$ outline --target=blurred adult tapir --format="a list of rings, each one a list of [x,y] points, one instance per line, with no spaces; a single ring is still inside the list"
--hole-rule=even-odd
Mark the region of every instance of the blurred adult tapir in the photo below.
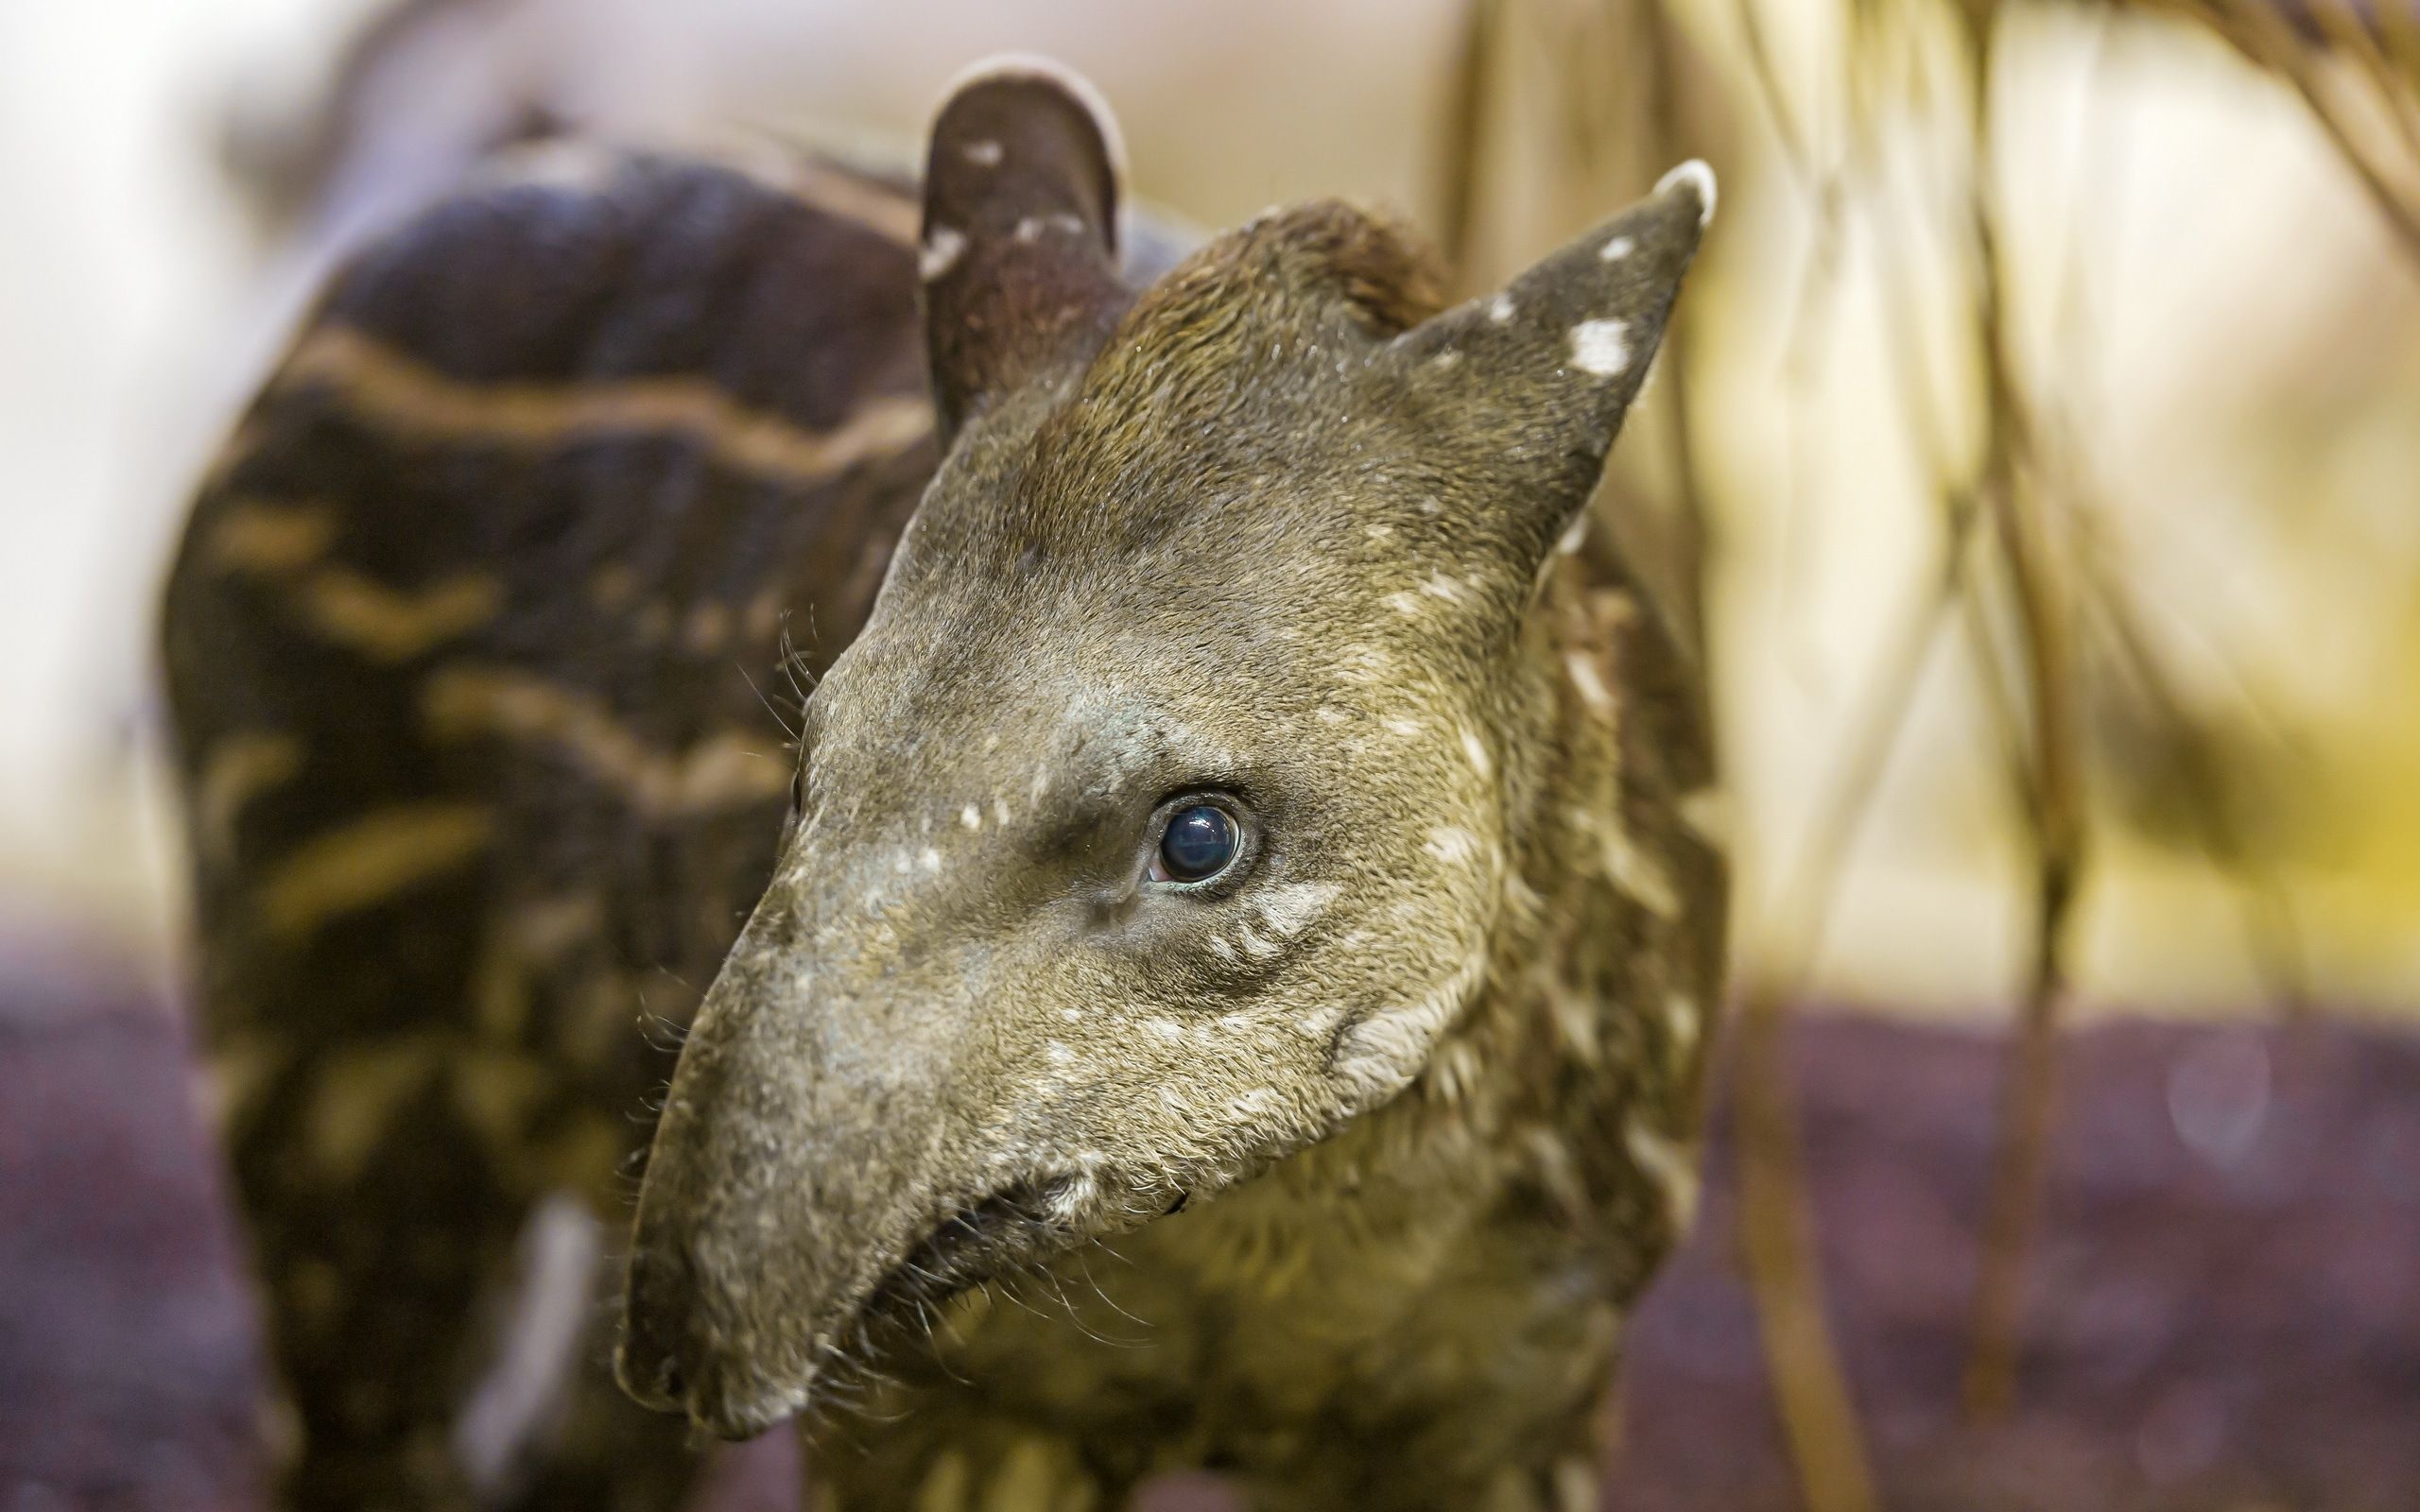
[[[1271,212],[1180,257],[1153,241],[1123,256],[1116,139],[1087,88],[1044,64],[1010,60],[972,74],[941,108],[918,189],[813,158],[715,162],[551,149],[424,213],[345,266],[206,482],[168,586],[164,644],[195,857],[203,1016],[284,1387],[282,1497],[292,1507],[673,1507],[693,1471],[685,1427],[616,1396],[603,1359],[636,1400],[735,1438],[804,1414],[821,1504],[842,1508],[1108,1510],[1156,1473],[1209,1469],[1259,1508],[1569,1508],[1594,1504],[1598,1435],[1625,1309],[1690,1217],[1704,1022],[1720,997],[1726,872],[1703,822],[1713,782],[1701,676],[1589,505],[1714,204],[1700,163],[1485,299],[1442,310],[1430,258],[1397,226],[1333,201]],[[630,1181],[660,1108],[627,1248]]]

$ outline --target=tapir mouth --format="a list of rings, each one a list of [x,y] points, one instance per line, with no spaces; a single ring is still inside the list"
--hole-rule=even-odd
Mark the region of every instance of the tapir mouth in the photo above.
[[[770,1369],[746,1349],[700,1338],[673,1303],[634,1277],[616,1368],[625,1389],[645,1406],[685,1415],[696,1427],[723,1439],[751,1438],[838,1394],[850,1376],[907,1341],[938,1335],[942,1309],[955,1296],[1065,1248],[1079,1236],[1054,1213],[1060,1205],[1051,1200],[1073,1177],[1018,1182],[977,1200],[949,1203],[896,1260],[810,1328],[816,1344],[794,1373]]]

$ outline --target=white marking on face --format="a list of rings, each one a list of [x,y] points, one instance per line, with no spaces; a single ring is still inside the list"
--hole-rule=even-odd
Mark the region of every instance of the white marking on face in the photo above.
[[[1334,901],[1342,891],[1338,885],[1326,883],[1296,883],[1270,888],[1258,903],[1259,911],[1269,929],[1283,938],[1292,939],[1309,926]]]
[[[1600,259],[1607,262],[1615,262],[1626,257],[1634,250],[1634,241],[1627,235],[1617,235],[1609,239],[1599,250]]]
[[[1208,946],[1213,954],[1223,960],[1232,961],[1235,957],[1235,949],[1222,935],[1210,936]]]
[[[982,816],[980,808],[973,803],[968,803],[961,809],[959,816],[961,824],[970,831],[979,831],[982,824]]]
[[[1339,680],[1359,684],[1383,683],[1396,680],[1396,670],[1385,654],[1375,647],[1364,644],[1345,646],[1336,657],[1334,675]]]
[[[928,847],[921,852],[920,861],[926,871],[937,871],[941,868],[942,859],[938,850]]]
[[[990,167],[997,165],[1003,159],[1004,151],[1000,143],[991,139],[978,139],[966,144],[963,149],[964,156],[971,163],[978,166]]]
[[[1659,195],[1676,184],[1686,184],[1694,190],[1700,204],[1700,229],[1711,222],[1717,207],[1718,188],[1714,171],[1702,160],[1692,159],[1676,165],[1658,180],[1653,192]]]
[[[1574,650],[1565,654],[1565,666],[1568,677],[1589,709],[1600,715],[1610,715],[1616,709],[1615,699],[1600,676],[1592,659],[1587,653]]]
[[[945,275],[964,252],[968,241],[962,232],[947,226],[936,226],[929,232],[919,257],[919,273],[924,282],[931,282]]]
[[[1493,777],[1493,761],[1485,746],[1475,731],[1465,728],[1461,732],[1461,741],[1466,756],[1479,777],[1484,780]]]
[[[1571,329],[1569,335],[1573,366],[1599,378],[1619,374],[1629,364],[1627,324],[1619,319],[1606,318],[1584,321]]]
[[[1408,1084],[1426,1062],[1438,1037],[1460,1017],[1485,976],[1488,963],[1484,950],[1474,948],[1447,978],[1430,989],[1357,1022],[1340,1042],[1334,1069],[1352,1090],[1347,1101],[1362,1108]]]
[[[1246,954],[1256,959],[1267,959],[1278,954],[1282,948],[1279,943],[1262,938],[1247,924],[1237,928],[1238,940]]]
[[[1013,236],[1018,242],[1029,243],[1038,241],[1043,232],[1044,225],[1042,217],[1031,215],[1021,217],[1013,229]]]
[[[1481,849],[1479,839],[1468,831],[1456,826],[1439,826],[1432,829],[1425,847],[1428,853],[1448,864],[1465,864],[1478,854]]]
[[[1517,312],[1517,305],[1509,294],[1498,293],[1490,302],[1487,313],[1491,322],[1499,325],[1511,323]]]

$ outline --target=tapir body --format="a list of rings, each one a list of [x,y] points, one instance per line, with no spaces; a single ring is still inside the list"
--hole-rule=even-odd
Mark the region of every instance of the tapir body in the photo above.
[[[1114,138],[1085,90],[1016,63],[960,85],[936,120],[917,216],[890,186],[832,168],[550,167],[436,209],[348,268],[208,484],[170,588],[168,660],[199,865],[205,1005],[300,1437],[286,1494],[298,1505],[668,1505],[686,1474],[670,1432],[611,1403],[579,1361],[616,1165],[685,1021],[631,1237],[619,1374],[634,1396],[730,1437],[806,1414],[819,1496],[839,1508],[1109,1508],[1155,1473],[1207,1468],[1268,1508],[1584,1506],[1622,1312],[1688,1218],[1703,1031],[1720,990],[1724,895],[1701,680],[1587,507],[1713,204],[1699,168],[1485,300],[1441,311],[1426,256],[1391,223],[1335,203],[1274,212],[1166,266],[1121,270]],[[806,646],[795,723],[756,707],[789,636]]]

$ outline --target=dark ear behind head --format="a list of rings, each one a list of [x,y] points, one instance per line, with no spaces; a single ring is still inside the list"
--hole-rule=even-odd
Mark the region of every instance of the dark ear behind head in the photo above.
[[[1040,59],[1004,58],[976,66],[952,88],[932,127],[925,180],[922,275],[927,352],[942,440],[994,399],[1046,369],[1087,356],[1131,297],[1115,271],[1120,165],[1114,124],[1084,81]]]
[[[1442,313],[1396,337],[1378,360],[1387,382],[1426,397],[1449,418],[1439,437],[1465,466],[1495,478],[1520,516],[1508,522],[1520,554],[1537,560],[1583,507],[1662,338],[1670,310],[1716,203],[1713,174],[1694,160],[1668,172],[1649,197],[1516,277],[1504,290]]]

